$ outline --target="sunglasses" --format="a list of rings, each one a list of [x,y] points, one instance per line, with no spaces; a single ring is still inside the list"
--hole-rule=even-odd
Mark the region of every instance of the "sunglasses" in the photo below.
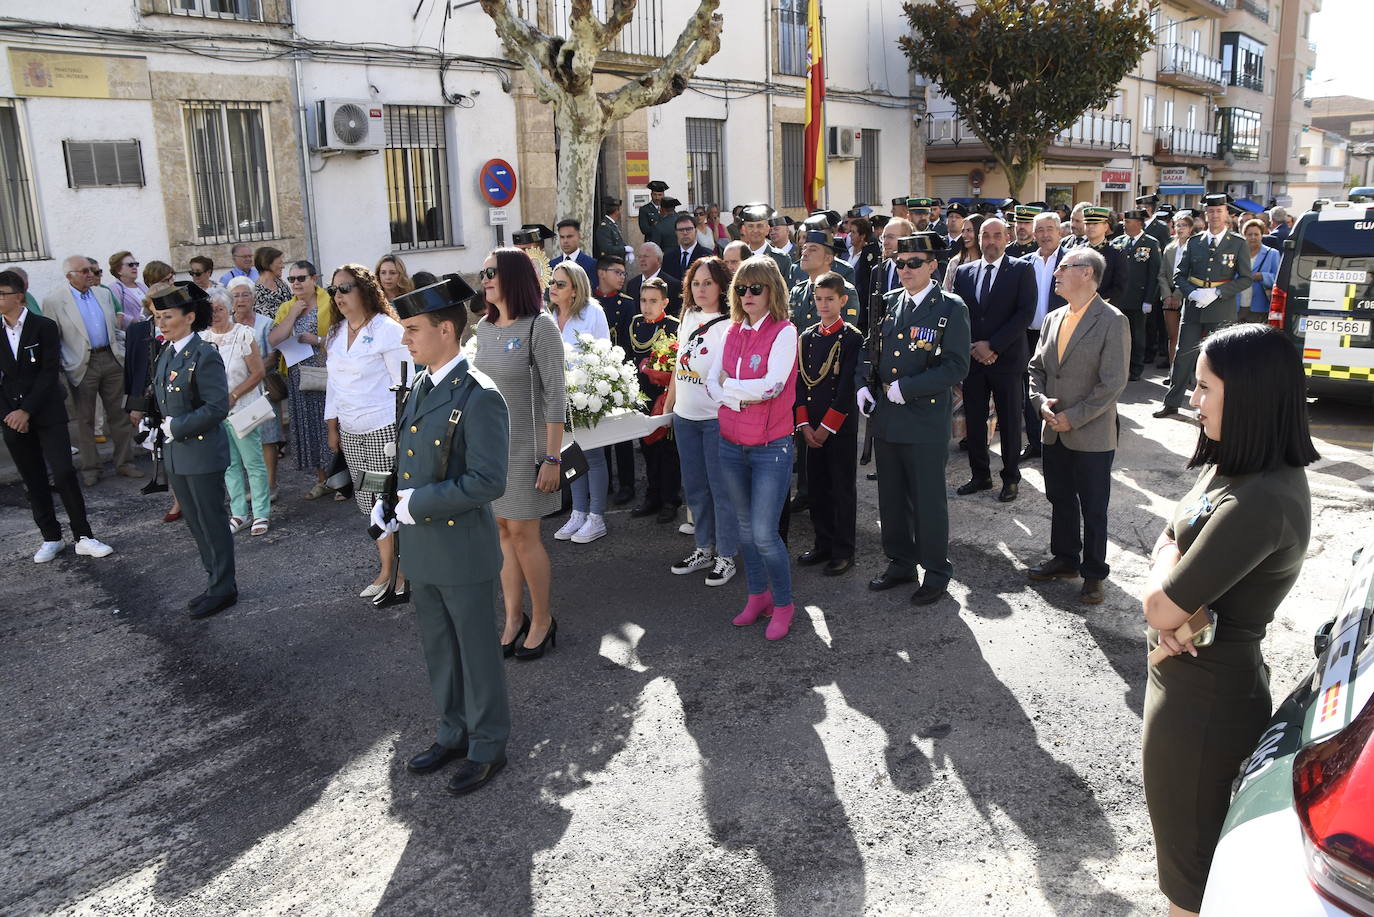
[[[203,270],[190,270],[188,272],[191,277],[195,277],[197,278],[203,276],[210,272]]]
[[[130,261],[124,262],[121,266],[121,268],[127,268],[131,267],[136,268],[140,266],[140,263],[136,261]]]
[[[310,275],[300,275],[288,277],[288,281],[291,283],[304,283],[310,279]]]
[[[549,282],[550,288],[555,288],[561,290],[569,286],[569,282],[565,280],[554,279]]]
[[[909,259],[894,259],[894,263],[898,269],[918,269],[932,259],[914,258]]]
[[[66,272],[69,274],[93,274],[97,273],[95,270],[89,267],[84,267]]]
[[[359,284],[355,282],[347,282],[330,286],[325,289],[331,298],[340,294],[349,294],[359,288]]]
[[[737,296],[743,296],[747,294],[751,294],[757,296],[762,294],[767,288],[764,284],[758,283],[747,285],[735,285],[734,290]]]
[[[494,279],[497,275],[498,271],[496,267],[486,267],[478,271],[478,278],[487,280]]]

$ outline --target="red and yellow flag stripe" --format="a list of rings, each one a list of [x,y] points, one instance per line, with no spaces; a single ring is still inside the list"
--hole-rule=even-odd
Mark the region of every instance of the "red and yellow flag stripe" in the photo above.
[[[807,17],[808,53],[808,71],[805,94],[806,107],[804,167],[804,198],[809,211],[823,209],[823,192],[826,182],[826,144],[824,111],[825,85],[822,33],[821,0],[809,0]]]

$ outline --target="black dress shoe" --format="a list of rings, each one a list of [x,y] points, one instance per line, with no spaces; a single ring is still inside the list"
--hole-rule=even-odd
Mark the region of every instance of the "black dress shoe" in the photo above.
[[[650,504],[646,502],[635,507],[630,514],[633,518],[641,518],[657,514],[662,507],[657,504]]]
[[[878,481],[878,472],[868,472],[866,475],[866,479],[870,481]]]
[[[1023,448],[1020,457],[1020,461],[1027,461],[1033,459],[1041,458],[1043,454],[1043,448],[1039,446],[1028,445]]]
[[[1105,597],[1103,585],[1105,580],[1085,578],[1080,591],[1079,601],[1084,604],[1101,604]]]
[[[656,522],[660,524],[665,524],[673,522],[676,519],[678,507],[671,504],[664,504],[657,512]]]
[[[511,642],[501,644],[503,657],[508,658],[514,655],[517,646],[521,644],[530,627],[530,620],[528,615],[522,612],[522,623],[515,636]]]
[[[1128,374],[1128,382],[1140,381],[1142,374],[1138,372]]]
[[[791,512],[798,513],[806,511],[809,507],[809,495],[799,494],[792,499],[790,506]]]
[[[1008,503],[1017,499],[1019,488],[1019,482],[1004,483],[997,498],[999,502]]]
[[[461,763],[447,784],[447,789],[450,794],[457,796],[468,794],[480,788],[494,777],[507,763],[503,758],[492,762],[480,762],[465,760]]]
[[[924,583],[911,595],[910,603],[917,606],[923,606],[935,603],[947,594],[947,586]]]
[[[972,479],[956,489],[956,494],[963,496],[992,489],[993,485],[991,479]]]
[[[797,562],[799,566],[808,567],[824,563],[830,559],[829,552],[820,552],[815,550],[811,550],[800,554],[797,558]]]
[[[621,487],[615,494],[613,501],[614,505],[620,506],[625,505],[633,501],[635,497],[635,489],[632,487]]]
[[[915,581],[914,575],[905,575],[894,573],[890,571],[886,571],[868,582],[868,588],[873,591],[883,591],[897,586]]]
[[[526,661],[537,659],[543,656],[547,650],[556,644],[557,623],[555,619],[551,619],[550,626],[543,640],[537,645],[533,647],[526,647],[523,642],[519,642],[514,651],[515,659]]]
[[[192,610],[199,604],[205,600],[208,596],[208,591],[204,591],[188,601],[188,610]]]
[[[826,565],[823,571],[823,575],[828,576],[839,576],[849,571],[854,566],[854,561],[852,557],[845,557],[843,558],[832,558]]]
[[[1151,417],[1158,418],[1163,418],[1179,414],[1179,409],[1175,407],[1165,405],[1158,410],[1152,413]]]
[[[236,604],[237,600],[237,591],[223,595],[207,595],[198,603],[190,609],[189,616],[194,619],[209,617]]]
[[[1079,574],[1077,566],[1070,560],[1059,557],[1055,557],[1036,566],[1029,568],[1028,575],[1031,580],[1040,582],[1063,578],[1076,578]]]
[[[429,749],[414,756],[407,763],[407,771],[416,774],[426,774],[437,770],[450,761],[466,757],[468,749],[467,743],[451,748],[435,742]]]

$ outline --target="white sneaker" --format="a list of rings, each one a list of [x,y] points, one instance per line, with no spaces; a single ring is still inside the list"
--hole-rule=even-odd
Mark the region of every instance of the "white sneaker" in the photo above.
[[[570,540],[580,530],[587,520],[589,514],[580,512],[572,511],[569,519],[561,528],[557,530],[554,536],[557,540],[564,541]]]
[[[595,514],[588,514],[584,524],[576,533],[571,536],[571,542],[578,544],[586,544],[607,535],[607,528],[603,516]]]
[[[736,565],[733,558],[716,556],[714,568],[707,576],[704,583],[708,586],[722,586],[729,582],[736,573]]]
[[[35,563],[45,563],[50,561],[63,551],[66,546],[66,542],[62,539],[57,541],[45,541],[34,555],[33,559]]]
[[[113,553],[113,548],[91,537],[82,537],[75,544],[75,554],[99,558],[105,557]]]
[[[714,556],[712,552],[702,548],[696,548],[690,555],[673,565],[670,569],[673,574],[685,575],[713,566]]]
[[[695,524],[691,521],[686,521],[679,526],[678,529],[679,533],[686,535],[695,535]]]

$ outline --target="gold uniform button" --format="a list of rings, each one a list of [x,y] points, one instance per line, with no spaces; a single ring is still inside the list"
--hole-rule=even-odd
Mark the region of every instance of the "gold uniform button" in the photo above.
[[[201,435],[197,435],[197,439],[199,440],[203,440],[205,436]]]
[[[415,425],[411,425],[413,426],[410,426],[409,430],[412,434],[417,432],[417,428]]]
[[[408,449],[406,452],[407,457],[412,457],[415,455],[414,454],[413,450]]]
[[[427,523],[433,521],[431,517],[426,516],[423,520]]]
[[[901,353],[900,350],[894,350],[894,356],[896,356],[900,357]]]
[[[450,526],[454,526],[455,524],[454,520],[449,519],[447,523]]]
[[[411,476],[409,472],[404,472],[402,476],[403,476],[403,478],[408,480]]]
[[[434,446],[436,446],[436,447],[441,445],[440,440],[435,439],[437,440],[434,440]]]

